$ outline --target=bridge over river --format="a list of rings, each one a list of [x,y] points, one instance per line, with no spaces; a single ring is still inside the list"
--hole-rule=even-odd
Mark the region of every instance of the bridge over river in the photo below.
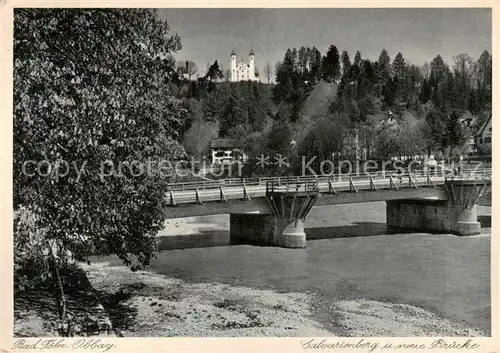
[[[305,247],[306,240],[303,225],[303,221],[312,207],[339,204],[380,201],[387,201],[387,225],[391,227],[411,228],[450,232],[462,235],[480,234],[480,225],[477,221],[477,201],[491,185],[491,169],[482,169],[471,171],[465,171],[459,175],[447,175],[425,172],[416,172],[399,174],[383,172],[359,175],[300,176],[228,179],[213,181],[174,183],[169,185],[168,196],[168,206],[164,208],[165,217],[170,218],[216,214],[230,214],[231,236],[286,247]]]

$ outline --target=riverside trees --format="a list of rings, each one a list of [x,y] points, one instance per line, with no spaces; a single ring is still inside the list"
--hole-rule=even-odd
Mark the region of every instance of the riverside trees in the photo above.
[[[88,253],[100,255],[115,253],[135,270],[138,264],[148,264],[153,254],[156,234],[162,227],[164,218],[162,207],[168,178],[166,173],[143,172],[148,160],[174,160],[182,155],[184,149],[177,140],[186,112],[180,101],[171,95],[167,83],[175,69],[169,55],[181,48],[180,37],[169,35],[167,22],[159,18],[153,10],[136,9],[16,9],[14,15],[14,100],[13,189],[15,220],[14,234],[16,271],[31,265],[31,271],[24,271],[25,277],[16,277],[18,287],[25,287],[36,274],[53,279],[60,308],[60,320],[66,320],[64,289],[59,270],[72,259],[83,260]],[[110,173],[119,163],[125,165],[120,174]],[[73,167],[82,172],[74,174]]]

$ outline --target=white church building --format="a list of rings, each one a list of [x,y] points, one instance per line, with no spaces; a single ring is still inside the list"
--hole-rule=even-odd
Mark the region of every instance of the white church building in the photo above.
[[[250,80],[251,81],[255,81],[259,82],[260,80],[258,75],[256,75],[255,68],[255,55],[252,49],[249,54],[249,62],[245,63],[241,57],[239,62],[237,62],[237,57],[234,49],[231,53],[230,66],[230,74],[231,72],[230,81],[233,82],[246,81]]]

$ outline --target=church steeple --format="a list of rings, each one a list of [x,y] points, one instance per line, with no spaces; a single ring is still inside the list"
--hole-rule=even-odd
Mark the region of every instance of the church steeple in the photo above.
[[[249,55],[250,56],[254,56],[255,55],[253,51],[253,49],[251,49]]]

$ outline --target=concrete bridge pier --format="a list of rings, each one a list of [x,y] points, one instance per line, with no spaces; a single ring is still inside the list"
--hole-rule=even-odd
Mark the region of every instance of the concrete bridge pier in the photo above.
[[[266,199],[273,214],[230,214],[230,239],[233,244],[245,242],[256,243],[278,246],[288,248],[306,248],[306,235],[304,229],[304,221],[306,216],[314,204],[319,194],[317,190],[317,183],[315,189],[310,185],[305,184],[282,187],[278,186],[274,187],[270,186],[266,192]]]
[[[488,188],[491,182],[487,180],[454,180],[452,181],[447,181],[445,186],[448,194],[448,201],[410,200],[395,200],[387,201],[386,215],[387,219],[387,226],[390,228],[402,228],[429,231],[447,232],[463,236],[481,234],[481,226],[477,219],[477,201]]]
[[[306,248],[306,235],[304,231],[303,220],[298,220],[290,223],[287,221],[279,218],[272,214],[230,214],[230,240],[231,244],[239,244],[246,243],[278,246],[288,248]]]

